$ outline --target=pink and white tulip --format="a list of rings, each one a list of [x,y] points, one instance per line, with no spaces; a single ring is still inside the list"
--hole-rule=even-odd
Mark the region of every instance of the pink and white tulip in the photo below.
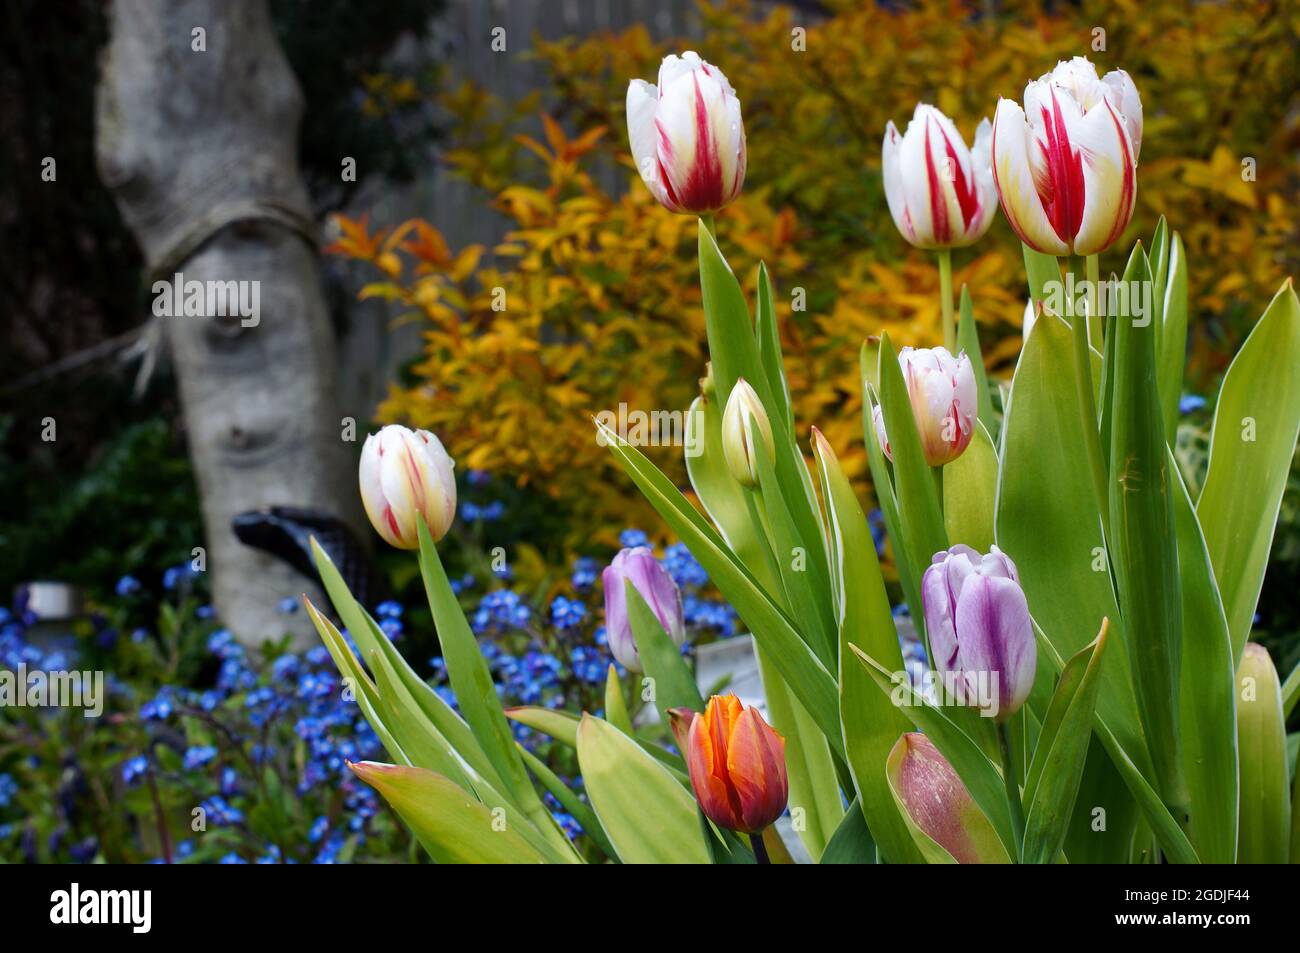
[[[412,430],[399,425],[389,425],[367,438],[363,447],[359,470],[359,481],[363,505],[371,523],[384,540],[396,548],[418,549],[418,517],[422,515],[435,542],[446,534],[454,520],[457,499],[452,460],[437,437],[426,430]]]
[[[690,50],[681,56],[669,55],[661,64],[657,86],[636,78],[630,82],[625,102],[631,151],[642,179],[658,201],[672,212],[699,214],[713,213],[729,204],[741,193],[746,169],[746,143],[739,99],[723,73]]]
[[[1119,238],[1132,217],[1136,192],[1136,169],[1142,134],[1142,109],[1137,90],[1128,74],[1118,69],[1099,79],[1093,64],[1079,56],[1026,85],[1023,108],[1012,100],[1000,99],[993,122],[992,151],[994,179],[1002,208],[1013,229],[1028,246],[1050,255],[1092,255],[1103,251]]]
[[[941,466],[957,458],[970,443],[978,410],[978,393],[973,367],[964,351],[954,358],[946,348],[918,349],[905,346],[898,355],[926,461],[931,466]],[[873,413],[873,421],[879,442],[886,456],[892,461],[893,455],[881,408],[876,406]]]
[[[933,106],[918,104],[905,132],[901,135],[892,121],[887,124],[882,150],[882,170],[887,201],[896,226],[912,245],[925,249],[964,247],[977,241],[988,229],[998,205],[991,167],[991,124],[984,118],[976,130],[973,150],[969,149],[950,119]]]

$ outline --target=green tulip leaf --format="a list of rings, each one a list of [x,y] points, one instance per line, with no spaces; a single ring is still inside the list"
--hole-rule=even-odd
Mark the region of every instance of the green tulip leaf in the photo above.
[[[381,794],[409,827],[434,860],[440,863],[500,864],[541,863],[545,860],[500,813],[477,801],[447,778],[422,768],[363,762],[351,766],[354,773]]]
[[[1183,607],[1179,727],[1183,743],[1183,765],[1189,793],[1189,815],[1188,834],[1203,863],[1232,863],[1236,853],[1238,801],[1238,765],[1236,715],[1233,681],[1234,662],[1227,622],[1205,542],[1188,492],[1170,452]]]
[[[1150,314],[1140,315],[1129,301],[1128,311],[1114,314],[1115,368],[1110,441],[1110,557],[1115,575],[1137,701],[1160,792],[1175,813],[1187,810],[1188,795],[1182,770],[1181,739],[1178,723],[1180,685],[1182,602],[1173,506],[1173,487],[1157,388],[1155,323]],[[1122,281],[1131,288],[1151,282],[1148,262],[1139,243],[1130,258]]]
[[[667,770],[630,738],[606,721],[584,714],[577,731],[577,748],[579,765],[591,804],[617,855],[625,863],[710,863],[711,857],[699,826],[695,800]]]
[[[819,864],[877,864],[877,850],[868,827],[859,801],[855,798],[828,842],[819,860]]]
[[[1024,788],[1024,802],[1027,806],[1022,862],[1027,863],[1048,863],[1053,861],[1064,845],[1084,770],[1090,741],[1109,623],[1105,619],[1096,639],[1067,662],[1044,716]]]
[[[982,554],[988,552],[995,541],[995,507],[998,473],[998,460],[992,439],[982,421],[976,421],[972,439],[965,451],[955,460],[944,466],[943,492],[944,498],[943,517],[949,545],[967,544]]]
[[[835,603],[840,621],[840,712],[849,767],[858,795],[856,800],[882,856],[890,863],[916,863],[922,860],[906,823],[890,794],[884,766],[898,737],[912,726],[910,722],[876,686],[866,670],[849,657],[851,645],[895,671],[903,670],[903,659],[895,626],[870,530],[859,502],[830,445],[818,431],[814,431],[814,447],[831,545],[830,560],[835,587]]]
[[[557,849],[571,853],[573,848],[541,801],[523,765],[486,661],[447,578],[427,528],[422,518],[419,523],[420,567],[426,593],[435,622],[452,689],[467,723],[496,772],[505,781],[505,790],[522,808],[524,812]]]
[[[1289,279],[1283,285],[1235,357],[1224,378],[1215,412],[1207,473],[1196,507],[1229,623],[1235,659],[1239,661],[1250,630],[1266,570],[1276,522],[1300,428],[1300,310],[1300,302]]]

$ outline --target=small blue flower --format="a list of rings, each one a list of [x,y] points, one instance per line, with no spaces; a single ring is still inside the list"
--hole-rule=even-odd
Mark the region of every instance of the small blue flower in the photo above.
[[[632,528],[624,529],[620,534],[620,543],[623,548],[633,548],[649,545],[649,541],[645,532],[641,530]]]
[[[123,575],[116,583],[115,589],[117,596],[125,598],[134,595],[140,591],[142,587],[139,581],[134,577],[130,575]]]
[[[171,717],[175,710],[172,694],[168,687],[164,686],[155,697],[140,707],[140,715],[144,720],[165,721]]]
[[[18,792],[18,785],[11,775],[6,772],[0,775],[0,807],[7,807]]]
[[[1207,400],[1203,396],[1192,394],[1183,394],[1180,399],[1179,404],[1179,410],[1180,414],[1186,415],[1202,409],[1207,406]]]
[[[128,785],[134,785],[149,770],[149,761],[144,755],[137,755],[127,760],[122,766],[122,780]]]
[[[201,807],[210,821],[217,826],[229,826],[243,822],[243,813],[237,808],[229,804],[223,796],[215,795],[201,802]]]
[[[284,597],[277,605],[277,611],[287,615],[294,614],[298,611],[300,604],[299,600],[294,597]]]
[[[375,610],[375,614],[381,618],[398,618],[402,616],[403,612],[403,608],[400,603],[393,600],[386,600],[378,605]]]
[[[580,557],[574,561],[571,581],[575,590],[579,592],[586,592],[593,587],[600,574],[600,564],[592,557]]]
[[[204,745],[202,746],[191,746],[185,752],[183,760],[184,770],[191,771],[210,763],[218,753],[214,746]]]
[[[576,600],[569,599],[562,595],[557,595],[551,603],[550,610],[552,624],[558,628],[564,630],[575,628],[580,624],[586,615],[587,609],[584,604]]]

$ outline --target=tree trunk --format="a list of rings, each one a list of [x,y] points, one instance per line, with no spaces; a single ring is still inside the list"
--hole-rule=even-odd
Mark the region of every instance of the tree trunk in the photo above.
[[[242,544],[231,531],[232,516],[275,503],[320,508],[357,524],[356,486],[335,397],[336,351],[320,281],[310,204],[295,160],[302,95],[273,31],[265,0],[115,0],[111,16],[112,37],[101,66],[96,123],[99,170],[147,258],[151,284],[183,272],[184,282],[241,282],[247,296],[257,282],[260,310],[258,316],[214,316],[210,303],[203,316],[158,316],[170,346],[202,501],[215,606],[224,623],[244,641],[254,643],[292,629],[300,639],[309,636],[303,613],[288,617],[276,609],[283,598],[316,591],[302,576],[272,557]]]

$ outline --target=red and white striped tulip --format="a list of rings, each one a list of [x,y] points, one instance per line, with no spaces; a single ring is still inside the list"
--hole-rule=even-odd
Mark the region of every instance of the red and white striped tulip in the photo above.
[[[741,193],[746,169],[746,143],[739,99],[723,73],[690,50],[679,57],[671,54],[662,61],[657,86],[636,78],[630,82],[625,102],[631,151],[641,177],[656,199],[673,213],[710,214],[726,206]]]
[[[1024,107],[1008,99],[999,100],[993,123],[992,149],[994,178],[1003,210],[1013,229],[1028,246],[1050,255],[1094,255],[1106,249],[1118,239],[1132,217],[1136,192],[1136,169],[1142,134],[1142,109],[1137,90],[1128,74],[1118,69],[1099,79],[1092,63],[1078,56],[1025,86]]]
[[[927,465],[941,466],[958,458],[970,443],[978,410],[978,392],[972,363],[964,351],[955,358],[943,347],[924,349],[905,347],[897,354]],[[886,456],[892,461],[893,455],[881,408],[878,404],[873,411],[873,421],[879,443]]]
[[[384,540],[396,548],[418,549],[418,517],[422,515],[435,542],[446,534],[454,519],[457,499],[452,460],[437,437],[426,430],[412,430],[399,425],[389,425],[367,438],[363,447],[359,469],[359,481],[363,504],[371,523]]]
[[[977,241],[988,229],[998,204],[991,169],[991,127],[987,119],[982,120],[976,131],[973,149],[969,149],[951,120],[932,105],[918,104],[905,132],[900,134],[892,121],[887,124],[882,150],[882,169],[886,196],[892,217],[903,236],[914,246],[925,249],[964,247]]]

